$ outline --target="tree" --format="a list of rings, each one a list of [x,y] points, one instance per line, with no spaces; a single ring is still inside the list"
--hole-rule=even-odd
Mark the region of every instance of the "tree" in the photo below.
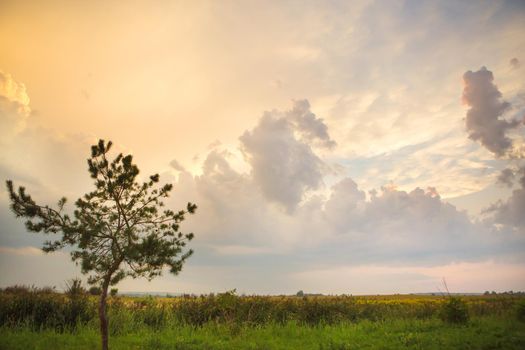
[[[89,291],[89,294],[96,296],[100,295],[102,292],[100,287],[96,286],[92,286],[91,288],[90,286],[88,293]]]
[[[185,210],[175,211],[164,209],[163,199],[168,197],[173,187],[171,184],[159,185],[159,174],[151,175],[147,181],[140,183],[137,178],[140,169],[132,162],[132,156],[120,154],[111,161],[106,157],[112,146],[111,140],[107,144],[102,140],[91,147],[91,156],[88,160],[89,172],[96,188],[77,200],[73,216],[63,212],[67,198],[60,199],[56,208],[37,204],[26,192],[24,187],[19,187],[16,192],[12,181],[8,180],[7,185],[12,209],[16,217],[26,218],[26,227],[29,231],[50,234],[62,233],[61,239],[44,242],[43,252],[52,252],[70,245],[72,260],[81,265],[81,271],[89,276],[88,281],[91,285],[100,287],[99,313],[102,349],[108,350],[108,325],[106,300],[109,286],[115,285],[127,276],[134,278],[145,277],[150,280],[161,274],[164,267],[169,267],[172,274],[180,272],[185,261],[194,251],[183,248],[193,237],[193,233],[184,234],[179,231],[179,225],[188,213],[193,214],[197,208],[196,204],[188,203]]]

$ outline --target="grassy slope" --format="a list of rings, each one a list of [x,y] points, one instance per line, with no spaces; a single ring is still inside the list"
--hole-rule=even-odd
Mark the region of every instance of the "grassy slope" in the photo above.
[[[353,324],[344,324],[333,326],[305,327],[290,323],[284,326],[271,325],[259,328],[238,328],[209,324],[197,329],[186,326],[174,329],[164,329],[156,333],[145,328],[136,333],[110,337],[111,349],[251,349],[324,349],[328,350],[363,349],[525,349],[525,324],[517,321],[484,317],[474,319],[466,326],[457,326],[447,325],[437,320],[410,321],[397,320],[382,322],[373,322],[365,321]],[[50,349],[54,350],[69,349],[97,349],[99,345],[98,332],[89,328],[85,328],[74,334],[68,333],[59,334],[51,331],[33,332],[24,329],[16,330],[0,329],[0,349]]]

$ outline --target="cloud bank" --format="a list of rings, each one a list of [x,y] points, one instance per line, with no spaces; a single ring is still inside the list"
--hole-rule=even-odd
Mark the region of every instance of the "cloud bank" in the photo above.
[[[286,256],[285,260],[294,260],[306,266],[320,263],[337,266],[343,264],[381,264],[388,263],[433,265],[461,261],[518,258],[525,243],[525,237],[512,235],[512,230],[496,230],[492,223],[472,220],[467,214],[442,199],[434,187],[418,188],[408,191],[400,190],[391,185],[367,193],[350,177],[341,177],[330,186],[323,185],[323,170],[329,166],[317,153],[317,141],[330,138],[316,132],[316,138],[303,136],[304,128],[299,128],[293,121],[300,106],[295,102],[292,110],[265,112],[253,129],[245,131],[240,138],[240,148],[246,158],[249,170],[245,172],[236,171],[229,162],[229,151],[217,149],[210,151],[202,164],[202,175],[196,176],[184,171],[178,178],[178,187],[182,196],[173,206],[179,205],[190,199],[200,203],[200,220],[190,223],[192,231],[201,233],[202,243],[219,256],[211,254],[206,258],[220,265],[225,255],[236,256]]]
[[[507,227],[523,226],[523,220],[519,214],[523,204],[523,193],[518,191],[506,202],[500,203],[492,222],[474,221],[468,215],[442,199],[434,187],[418,188],[408,191],[397,189],[394,185],[384,186],[377,190],[364,191],[351,177],[342,176],[328,185],[324,182],[329,166],[319,152],[335,147],[325,123],[311,112],[308,100],[294,101],[291,109],[284,111],[275,110],[264,113],[253,128],[245,131],[240,137],[237,151],[217,143],[210,149],[201,164],[201,175],[194,175],[174,159],[170,164],[174,172],[166,172],[161,178],[170,177],[176,181],[176,190],[169,204],[173,208],[182,207],[188,200],[199,204],[199,214],[184,223],[184,229],[198,233],[195,243],[197,253],[190,266],[205,270],[211,266],[225,276],[242,265],[241,273],[226,278],[237,284],[243,284],[238,278],[250,279],[245,273],[275,274],[284,280],[288,278],[307,284],[318,270],[327,271],[353,270],[366,266],[425,266],[430,267],[445,266],[458,261],[476,262],[489,260],[502,261],[521,261],[525,240],[523,235],[516,236],[513,229],[495,229],[494,222]],[[243,153],[248,171],[238,171],[230,162],[234,151]],[[0,249],[5,256],[26,252],[26,248]],[[504,181],[512,181],[510,175]]]
[[[513,190],[512,194],[508,199],[499,201],[490,206],[486,211],[488,213],[492,213],[494,222],[503,225],[511,227],[523,235],[525,235],[525,165],[523,165],[519,168],[515,169],[507,168],[503,170],[498,179],[498,181],[503,183],[512,188],[517,181],[519,188]]]
[[[60,132],[85,132],[131,146],[142,172],[165,170],[160,179],[176,183],[172,205],[176,209],[193,200],[199,204],[198,214],[182,224],[196,233],[196,253],[181,276],[170,287],[209,292],[236,287],[257,292],[279,292],[324,286],[327,292],[354,292],[357,284],[367,284],[371,293],[388,292],[405,285],[405,292],[435,290],[432,281],[464,269],[457,281],[497,275],[491,288],[476,283],[476,289],[525,286],[523,275],[523,236],[517,231],[516,196],[499,202],[503,214],[481,222],[450,204],[451,197],[479,193],[480,203],[490,203],[483,193],[504,166],[512,170],[504,180],[515,190],[519,186],[518,161],[506,162],[508,154],[516,152],[519,128],[506,127],[521,116],[523,88],[519,54],[524,51],[523,6],[487,1],[456,5],[424,1],[406,2],[342,2],[236,4],[231,6],[160,6],[147,17],[139,3],[126,13],[118,5],[91,12],[94,21],[84,22],[86,10],[67,5],[65,22],[80,38],[67,55],[39,43],[62,42],[63,26],[50,26],[39,6],[20,6],[0,28],[18,47],[2,54],[2,65],[25,74],[39,114],[30,119],[10,108],[10,116],[42,121],[41,126],[57,129],[51,133],[34,124],[15,134],[16,143],[0,150],[0,175],[21,180],[36,197],[52,204],[64,192],[72,199],[84,191],[78,179],[85,179],[85,158],[90,142],[79,144],[78,137],[56,137]],[[488,77],[471,82],[470,108],[474,125],[468,131],[478,140],[471,143],[464,133],[458,80],[467,67],[479,67],[480,59],[497,74],[497,87]],[[40,246],[36,237],[28,236],[3,205],[1,245]],[[28,256],[15,255],[13,249],[0,252],[3,267],[1,283],[15,273],[4,267],[16,265]],[[50,256],[34,256],[25,272],[44,267]],[[68,263],[67,259],[49,269],[56,276]],[[35,25],[34,35],[26,36],[25,20]],[[121,288],[136,289],[146,284],[138,280]],[[259,111],[274,106],[280,107],[259,118]],[[310,99],[295,101],[287,110],[286,102],[304,95]],[[121,41],[124,28],[135,40]],[[503,197],[508,188],[498,187],[495,196]],[[52,278],[41,273],[29,282]],[[483,104],[485,93],[492,102],[487,110]],[[197,162],[190,159],[195,152],[202,154]],[[205,147],[218,137],[223,143]],[[162,291],[157,284],[142,288]],[[496,159],[487,155],[485,142]],[[166,159],[178,159],[169,168]],[[123,52],[131,59],[122,63]]]

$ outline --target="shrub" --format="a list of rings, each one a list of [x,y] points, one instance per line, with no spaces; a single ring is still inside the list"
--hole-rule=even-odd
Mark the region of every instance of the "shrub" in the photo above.
[[[444,322],[456,324],[463,324],[467,323],[469,319],[469,315],[466,303],[462,299],[458,297],[454,297],[450,296],[441,306],[440,314],[441,318]]]
[[[74,278],[66,282],[65,294],[69,296],[71,298],[76,298],[86,294],[86,290],[85,289],[82,285],[82,281],[78,278]]]
[[[516,306],[516,315],[518,320],[524,322],[525,322],[525,299],[523,299],[519,301]]]
[[[102,291],[101,292],[101,288],[97,286],[94,286],[89,289],[89,294],[93,295],[97,296],[95,295],[100,295]]]

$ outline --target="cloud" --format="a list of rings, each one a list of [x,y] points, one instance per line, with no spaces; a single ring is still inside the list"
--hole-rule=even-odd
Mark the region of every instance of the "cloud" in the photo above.
[[[273,111],[264,113],[254,128],[240,136],[240,147],[248,164],[248,169],[244,171],[234,170],[230,161],[232,152],[224,148],[210,150],[202,164],[202,174],[197,176],[185,172],[179,177],[178,188],[183,198],[199,203],[199,220],[188,222],[188,229],[200,233],[200,249],[209,252],[204,259],[207,263],[220,264],[228,255],[232,260],[252,254],[251,263],[266,264],[259,259],[272,254],[273,259],[283,259],[283,263],[292,261],[308,266],[322,261],[325,265],[372,263],[427,264],[431,265],[462,261],[518,256],[524,245],[524,237],[514,237],[509,230],[498,231],[489,223],[474,221],[464,212],[443,200],[433,184],[425,189],[413,187],[408,191],[399,189],[393,184],[366,193],[351,176],[335,181],[331,188],[320,191],[325,172],[326,163],[314,152],[316,140],[329,140],[327,127],[315,128],[316,122],[298,123],[309,110],[309,103],[299,101],[288,111]],[[458,147],[456,142],[449,144],[438,146],[455,156],[464,149],[448,151]],[[448,169],[451,164],[437,159],[428,160]],[[485,167],[467,158],[460,160],[467,162],[466,166]],[[420,147],[405,150],[410,154],[420,152]],[[304,129],[312,131],[311,138],[304,133]],[[402,152],[400,160],[406,156]]]
[[[511,107],[510,103],[501,100],[502,95],[498,89],[493,83],[494,78],[492,72],[483,67],[478,72],[467,71],[464,75],[465,86],[462,99],[472,108],[467,112],[466,123],[470,138],[474,140],[480,140],[482,144],[497,157],[502,158],[509,163],[513,162],[517,163],[517,167],[508,167],[502,170],[496,182],[512,187],[515,180],[518,176],[520,188],[514,190],[508,199],[499,201],[493,204],[483,212],[493,214],[492,219],[494,223],[525,233],[525,182],[525,166],[523,162],[524,155],[519,143],[524,141],[520,138],[513,140],[506,135],[507,131],[518,128],[523,122],[517,119],[509,122],[504,119],[500,119],[505,111]]]
[[[184,167],[175,159],[174,159],[170,162],[170,166],[174,169],[178,171],[182,172],[186,171]]]
[[[518,247],[523,247],[525,238],[513,239],[507,232],[496,236],[489,226],[472,221],[467,214],[441,199],[435,188],[422,189],[417,188],[409,192],[398,190],[393,186],[383,187],[381,191],[372,193],[368,201],[351,179],[345,179],[333,186],[331,195],[325,203],[323,215],[325,219],[320,226],[331,234],[329,251],[340,260],[355,263],[379,263],[388,261],[409,264],[415,262],[433,264],[461,260],[478,259],[483,257],[516,254]]]
[[[519,180],[519,184],[520,184],[522,188],[525,188],[525,165],[523,165],[517,172],[518,174],[521,173],[521,176]]]
[[[444,292],[441,279],[445,278],[451,292],[481,292],[487,290],[493,290],[495,285],[497,292],[522,289],[525,282],[525,268],[522,264],[505,263],[491,260],[476,262],[466,262],[445,264],[429,267],[423,267],[415,265],[404,266],[386,265],[377,264],[350,266],[320,267],[292,274],[292,278],[300,283],[306,291],[328,293],[346,293],[359,294],[431,292],[436,293]],[[355,284],[356,280],[367,280],[364,286]]]
[[[30,102],[29,96],[27,94],[25,85],[15,80],[10,74],[0,71],[0,123],[2,126],[0,133],[0,140],[4,141],[11,138],[25,127],[26,120],[31,113]]]
[[[328,220],[335,229],[340,232],[350,229],[356,226],[357,221],[360,220],[366,207],[366,203],[365,202],[366,196],[364,192],[358,189],[357,185],[351,178],[346,178],[333,186],[331,196],[325,206],[325,212]]]
[[[293,212],[307,190],[315,190],[321,185],[323,176],[324,163],[313,151],[309,143],[319,139],[325,145],[331,145],[325,125],[309,111],[309,105],[307,101],[296,101],[292,110],[285,113],[277,111],[265,112],[254,129],[246,132],[240,137],[242,151],[251,167],[251,173],[254,181],[260,188],[266,198],[280,204],[289,212]],[[295,132],[299,133],[304,137],[300,140],[296,137]]]
[[[495,213],[494,219],[496,223],[498,223],[510,226],[520,230],[520,232],[525,233],[525,188],[521,188],[513,191],[512,196],[505,201],[498,204],[493,209]]]
[[[517,169],[512,169],[508,168],[503,171],[499,179],[503,179],[507,185],[512,186],[515,178],[519,176],[518,183],[521,187],[514,190],[509,198],[504,201],[499,201],[488,208],[486,212],[495,214],[493,218],[494,222],[503,225],[509,226],[525,234],[525,165],[524,165]]]
[[[493,82],[494,78],[492,72],[483,67],[476,72],[468,71],[463,76],[464,83],[463,100],[470,108],[467,113],[466,120],[466,128],[469,134],[469,138],[475,141],[480,141],[482,145],[497,156],[501,157],[512,148],[512,140],[506,134],[507,131],[518,127],[520,123],[518,120],[508,121],[501,118],[505,111],[510,107],[509,103],[501,99],[501,94],[497,87]]]
[[[39,249],[34,247],[28,246],[13,248],[4,246],[0,248],[0,286],[4,287],[17,284],[23,284],[41,286],[62,286],[67,278],[69,278],[80,275],[78,268],[71,260],[69,254],[65,252],[56,252],[52,254],[45,254]]]
[[[501,172],[497,179],[497,182],[512,188],[515,176],[515,175],[513,170],[509,168],[504,168]]]
[[[295,130],[301,133],[306,142],[310,143],[314,143],[318,142],[319,146],[330,148],[334,147],[336,144],[329,136],[327,127],[321,118],[317,118],[315,114],[311,112],[309,100],[299,100],[294,102],[293,109],[286,113],[286,117],[292,124]]]
[[[514,69],[516,69],[520,68],[521,64],[519,60],[516,57],[512,58],[509,62],[510,66]]]
[[[273,248],[254,246],[232,245],[218,245],[213,247],[217,253],[224,255],[248,255],[267,254],[271,254],[275,252]]]
[[[7,247],[1,251],[9,254],[27,255],[32,251],[25,248],[12,248],[17,250],[6,250],[8,246],[41,246],[46,236],[27,233],[22,220],[17,220],[9,210],[9,206],[5,180],[10,179],[18,186],[24,186],[33,197],[39,202],[52,205],[63,196],[73,200],[83,192],[92,188],[92,182],[86,170],[86,159],[90,154],[89,147],[98,139],[81,133],[73,134],[61,134],[55,130],[40,126],[36,120],[30,117],[31,111],[30,100],[23,83],[15,81],[10,74],[0,72],[0,222],[0,246]]]
[[[42,255],[44,254],[42,250],[35,247],[30,246],[22,247],[15,248],[13,247],[0,246],[0,254],[7,254],[14,255],[27,256],[27,255],[31,256],[35,256]]]
[[[432,186],[437,188],[442,197],[450,198],[478,192],[493,183],[493,177],[499,171],[499,167],[494,167],[494,162],[487,161],[486,151],[466,138],[458,124],[458,131],[450,135],[434,138],[428,141],[401,148],[394,151],[370,157],[356,157],[340,160],[346,167],[346,173],[364,189],[379,188],[387,182],[392,181],[402,189],[410,190],[416,187]]]
[[[195,176],[186,172],[179,177],[177,185],[177,193],[174,197],[173,208],[182,207],[188,201],[195,202],[199,207],[199,220],[188,220],[189,229],[202,234],[203,244],[238,245],[260,245],[272,240],[270,228],[271,224],[265,219],[272,214],[266,212],[274,210],[268,204],[264,197],[249,175],[239,173],[233,169],[227,159],[227,153],[213,150],[206,157],[202,164],[202,175]],[[277,216],[275,222],[279,221]]]
[[[296,205],[293,212],[285,211],[274,205],[274,200],[267,197],[251,173],[240,173],[233,170],[224,154],[213,150],[203,163],[203,175],[195,176],[185,173],[176,186],[181,202],[170,206],[179,207],[188,197],[199,205],[198,218],[192,218],[184,224],[187,229],[199,233],[196,242],[200,242],[197,251],[209,251],[202,259],[208,263],[221,265],[225,263],[225,257],[251,256],[251,263],[266,265],[261,257],[278,254],[284,265],[292,261],[305,267],[321,262],[326,265],[387,263],[431,265],[519,255],[523,248],[525,238],[513,237],[509,231],[496,231],[488,224],[472,221],[468,215],[442,199],[435,188],[430,187],[425,190],[418,188],[408,191],[397,190],[393,185],[384,187],[367,196],[352,178],[345,178],[334,184],[327,195],[321,193],[307,198]]]
[[[264,247],[291,252],[283,260],[254,257],[261,268],[246,267],[247,274],[279,289],[274,276],[283,276],[287,269],[304,268],[342,258],[359,265],[359,261],[379,261],[432,262],[501,254],[505,236],[491,235],[437,198],[433,190],[412,190],[435,185],[442,197],[477,192],[490,183],[500,167],[486,157],[486,150],[467,140],[464,133],[439,141],[452,130],[461,130],[461,107],[457,102],[457,81],[466,66],[476,67],[481,56],[495,72],[502,72],[497,81],[507,100],[514,105],[513,94],[523,83],[508,61],[524,49],[525,37],[521,33],[524,11],[491,2],[453,4],[430,2],[363,2],[269,3],[262,6],[226,6],[203,12],[201,5],[182,12],[189,21],[173,20],[173,11],[158,11],[144,20],[136,10],[118,17],[115,28],[138,19],[136,40],[124,44],[133,61],[122,65],[121,47],[107,44],[120,38],[119,30],[105,33],[106,41],[78,40],[83,45],[89,43],[91,50],[76,50],[79,56],[67,61],[78,62],[88,53],[98,78],[85,88],[99,93],[95,102],[87,105],[78,91],[84,73],[68,74],[59,52],[44,50],[48,64],[38,64],[42,55],[26,55],[28,60],[15,61],[21,51],[35,52],[35,40],[12,27],[19,50],[6,50],[6,62],[19,62],[18,71],[35,72],[27,82],[34,94],[46,126],[63,130],[108,130],[115,142],[133,143],[140,167],[155,170],[174,157],[187,169],[178,166],[173,201],[197,202],[200,211],[182,224],[195,228],[197,248],[194,263],[224,264],[229,254],[217,258],[205,246]],[[62,162],[53,161],[72,148],[68,141],[52,147],[35,131],[16,147],[1,151],[11,173],[34,174],[40,182],[53,187],[60,196],[66,188],[81,192],[73,179],[85,177],[85,149]],[[308,96],[311,108],[298,105],[272,115],[275,119],[286,118],[285,156],[273,158],[281,148],[265,151],[255,147],[255,112],[297,96]],[[248,170],[239,169],[228,154],[202,152],[208,142],[220,138],[226,146],[235,143],[241,131],[248,130],[254,144],[247,154]],[[344,164],[348,178],[321,195],[312,195],[338,181],[323,172],[324,162]],[[297,171],[314,170],[291,183],[272,173],[272,165],[287,176]],[[61,33],[47,30],[34,30],[42,43],[61,38]],[[195,165],[187,154],[201,151],[202,175],[192,176]],[[234,282],[238,274],[218,269],[201,275],[219,280],[231,275]],[[399,188],[385,189],[370,197],[364,193],[392,180]],[[73,27],[84,24],[82,11],[72,11],[69,18]],[[309,147],[303,159],[307,165],[293,163],[289,156]],[[442,251],[448,240],[463,247],[446,255]],[[159,58],[153,66],[140,57],[146,51]],[[452,236],[445,224],[450,217],[451,232],[466,231],[465,235]],[[31,11],[19,11],[14,18],[40,14]],[[480,245],[478,238],[494,237],[494,243]],[[272,278],[267,281],[255,273],[264,270]],[[338,147],[328,153],[329,140],[337,141]],[[279,89],[267,85],[276,78]],[[168,30],[155,32],[161,22]],[[180,52],[176,55],[166,54],[166,48]],[[49,90],[50,77],[59,77]],[[96,60],[101,51],[108,60]],[[389,246],[394,240],[401,250]],[[228,261],[240,265],[240,258]],[[329,131],[330,139],[323,135],[323,130]],[[275,260],[282,264],[272,270]],[[209,31],[210,25],[222,30]],[[299,117],[291,118],[294,109]]]

